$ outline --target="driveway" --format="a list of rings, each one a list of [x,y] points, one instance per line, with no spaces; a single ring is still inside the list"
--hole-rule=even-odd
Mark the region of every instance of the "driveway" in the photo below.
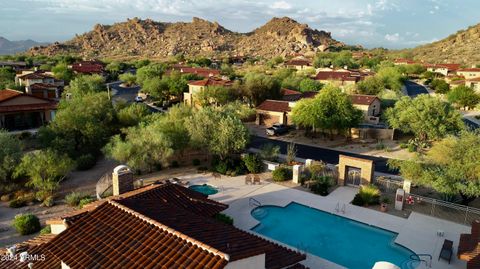
[[[423,94],[428,94],[428,91],[426,87],[425,86],[409,80],[408,79],[405,83],[405,85],[408,96],[414,98],[418,95]]]
[[[129,103],[136,101],[134,100],[140,90],[140,86],[129,87],[125,87],[119,86],[123,83],[121,81],[117,81],[115,82],[107,83],[107,87],[109,87],[111,91],[112,100],[115,102],[121,100],[123,100]]]
[[[297,157],[305,159],[309,159],[320,160],[327,163],[332,164],[338,164],[339,159],[339,155],[344,155],[372,160],[374,161],[375,165],[375,171],[378,172],[397,175],[399,171],[394,171],[390,170],[387,166],[388,158],[377,157],[365,155],[346,152],[341,151],[337,150],[318,147],[310,146],[296,143]],[[268,144],[278,145],[280,148],[282,154],[286,154],[288,145],[290,143],[286,142],[257,136],[251,136],[250,148],[260,149],[263,145]]]

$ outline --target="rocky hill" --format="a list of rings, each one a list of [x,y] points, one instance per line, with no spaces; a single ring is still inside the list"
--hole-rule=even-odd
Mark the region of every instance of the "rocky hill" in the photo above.
[[[41,43],[31,40],[11,41],[3,37],[0,37],[0,55],[8,55],[26,51],[31,48],[35,46],[46,45],[46,43]]]
[[[436,42],[418,47],[410,50],[416,60],[420,60],[428,62],[443,63],[449,62],[456,63],[460,63],[468,66],[476,64],[480,64],[480,55],[478,51],[480,47],[480,24],[469,27],[468,29],[459,31],[455,34],[453,34],[446,38]]]
[[[321,51],[331,46],[336,47],[344,46],[344,44],[333,39],[330,33],[309,28],[307,24],[301,24],[289,18],[274,18],[263,26],[249,33],[236,33],[224,28],[216,22],[211,22],[194,17],[191,23],[166,23],[149,20],[131,19],[127,21],[110,25],[96,25],[92,31],[76,36],[71,40],[64,43],[55,43],[49,46],[32,48],[29,53],[34,55],[39,54],[50,55],[68,53],[75,54],[86,57],[112,58],[135,57],[151,57],[158,58],[183,53],[188,56],[213,56],[236,55],[261,56],[269,58],[274,56]]]

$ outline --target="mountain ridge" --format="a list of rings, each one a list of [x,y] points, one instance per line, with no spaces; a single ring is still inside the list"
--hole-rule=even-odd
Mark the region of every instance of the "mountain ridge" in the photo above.
[[[310,28],[307,24],[301,24],[288,17],[277,18],[275,17],[265,24],[247,33],[239,33],[226,29],[218,23],[194,17],[192,22],[159,22],[148,19],[143,20],[138,18],[129,19],[125,22],[121,22],[110,25],[95,25],[91,31],[76,36],[72,39],[63,43],[56,42],[52,45],[32,48],[28,53],[34,55],[42,54],[49,55],[71,53],[86,57],[165,57],[182,53],[188,56],[222,56],[233,55],[269,57],[280,55],[284,56],[297,53],[312,53],[325,50],[329,47],[342,47],[346,45],[332,38],[331,33]]]
[[[29,39],[25,40],[11,41],[4,37],[0,36],[0,55],[8,55],[17,53],[24,52],[33,47],[41,45],[45,45],[48,43],[39,42]]]

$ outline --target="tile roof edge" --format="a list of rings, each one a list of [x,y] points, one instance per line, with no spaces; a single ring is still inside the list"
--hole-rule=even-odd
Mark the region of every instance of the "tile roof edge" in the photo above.
[[[108,203],[128,213],[133,215],[138,218],[143,220],[167,232],[191,243],[215,255],[223,257],[227,261],[231,260],[228,254],[214,248],[185,234],[178,231],[157,221],[150,218],[131,209],[113,200],[109,200]]]

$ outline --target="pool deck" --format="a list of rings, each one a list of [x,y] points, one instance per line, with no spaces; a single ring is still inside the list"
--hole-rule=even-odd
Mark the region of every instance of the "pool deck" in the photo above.
[[[419,254],[429,254],[433,256],[431,268],[440,269],[466,268],[466,262],[457,259],[456,254],[460,233],[470,233],[470,227],[420,214],[414,212],[406,219],[366,208],[355,206],[350,203],[358,189],[350,187],[340,187],[330,194],[324,197],[300,190],[264,181],[259,185],[245,185],[244,176],[234,177],[223,177],[219,179],[215,179],[209,175],[198,174],[187,177],[191,184],[200,184],[207,183],[219,188],[219,193],[208,197],[229,205],[228,209],[223,212],[234,218],[234,225],[241,229],[252,232],[251,229],[259,223],[250,213],[253,208],[249,203],[249,199],[253,198],[265,205],[285,206],[292,202],[296,202],[308,206],[398,233],[395,242],[404,246]],[[301,262],[311,268],[337,269],[343,267],[307,253],[307,261]],[[448,239],[454,241],[454,253],[450,264],[443,260],[437,261],[444,239]],[[345,204],[345,213],[336,212],[337,203],[341,209]],[[436,235],[438,230],[444,231],[444,238]],[[429,268],[422,265],[416,268]]]

